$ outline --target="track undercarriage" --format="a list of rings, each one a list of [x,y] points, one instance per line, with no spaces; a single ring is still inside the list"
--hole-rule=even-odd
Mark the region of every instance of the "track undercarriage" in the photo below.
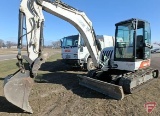
[[[149,83],[159,77],[159,71],[150,67],[146,67],[148,68],[138,70],[134,72],[129,72],[118,70],[109,70],[105,72],[94,70],[90,71],[88,74],[88,76],[84,76],[78,75],[79,79],[79,84],[81,85],[97,91],[115,99],[123,99],[124,97],[124,93],[126,93],[128,94],[136,92],[140,90],[147,85],[149,85]]]

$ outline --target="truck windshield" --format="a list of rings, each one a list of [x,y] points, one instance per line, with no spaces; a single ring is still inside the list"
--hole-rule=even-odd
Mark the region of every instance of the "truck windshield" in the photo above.
[[[62,47],[71,47],[69,46],[73,47],[77,47],[78,45],[78,41],[79,35],[76,35],[72,36],[64,37],[62,43]]]

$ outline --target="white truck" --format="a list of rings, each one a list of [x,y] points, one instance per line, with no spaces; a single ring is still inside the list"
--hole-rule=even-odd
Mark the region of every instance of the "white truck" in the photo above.
[[[83,39],[81,35],[79,34],[75,35],[73,35],[65,37],[61,39],[61,48],[62,62],[64,62],[64,63],[73,67],[80,67],[86,70],[87,69],[88,71],[93,69],[95,68],[93,63],[89,52],[86,45],[85,44]],[[111,47],[114,46],[114,38],[113,36],[101,35],[97,35],[96,39],[97,39],[100,44],[101,48],[103,49],[107,47]]]

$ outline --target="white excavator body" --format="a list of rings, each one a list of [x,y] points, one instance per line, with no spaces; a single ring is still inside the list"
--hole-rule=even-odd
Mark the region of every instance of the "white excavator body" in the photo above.
[[[148,22],[143,20],[133,18],[125,21],[120,22],[116,24],[115,39],[115,43],[114,47],[110,47],[102,50],[100,45],[96,39],[96,35],[91,22],[84,12],[78,10],[62,2],[57,0],[53,2],[49,0],[22,0],[20,5],[19,14],[19,20],[18,43],[18,53],[17,57],[19,65],[19,70],[13,74],[6,77],[4,83],[4,94],[7,100],[18,107],[28,112],[33,113],[28,101],[29,93],[33,84],[33,80],[37,75],[38,70],[48,57],[47,54],[43,53],[43,40],[44,42],[43,33],[44,17],[42,11],[45,11],[66,21],[73,25],[79,32],[82,36],[89,52],[96,70],[91,70],[88,74],[88,76],[79,75],[79,82],[80,84],[105,94],[113,98],[118,99],[123,99],[124,95],[124,92],[133,93],[140,85],[144,85],[145,83],[158,77],[158,70],[150,68],[150,48],[151,50],[150,41],[151,39],[150,26]],[[23,55],[21,54],[22,44],[22,40],[25,35],[27,38],[27,48],[28,56]],[[28,61],[28,67],[24,67],[24,60]],[[138,36],[138,30],[141,30],[141,34]],[[26,33],[24,33],[24,25],[26,29]],[[143,44],[136,44],[141,43]]]

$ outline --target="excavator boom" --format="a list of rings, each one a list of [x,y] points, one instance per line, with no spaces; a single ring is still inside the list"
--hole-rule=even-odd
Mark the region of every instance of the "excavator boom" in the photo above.
[[[33,112],[29,104],[28,99],[31,88],[33,84],[33,78],[37,76],[37,73],[42,63],[44,63],[48,56],[46,56],[48,55],[43,53],[43,31],[44,19],[43,12],[41,11],[45,11],[66,21],[73,25],[81,34],[84,39],[84,40],[92,58],[93,62],[96,67],[98,67],[99,56],[100,52],[100,48],[97,44],[96,38],[94,30],[92,26],[92,23],[85,14],[85,13],[74,8],[66,4],[56,0],[52,2],[48,0],[22,0],[20,4],[19,13],[19,21],[18,42],[18,53],[17,57],[19,65],[19,70],[15,73],[6,77],[4,83],[4,94],[7,100],[13,104],[24,110],[28,112],[33,113]],[[28,56],[22,55],[21,53],[22,45],[22,41],[24,36],[26,36],[27,40],[27,48]],[[24,66],[24,60],[26,60],[28,64],[28,68]],[[26,31],[26,33],[24,33],[24,27]]]

